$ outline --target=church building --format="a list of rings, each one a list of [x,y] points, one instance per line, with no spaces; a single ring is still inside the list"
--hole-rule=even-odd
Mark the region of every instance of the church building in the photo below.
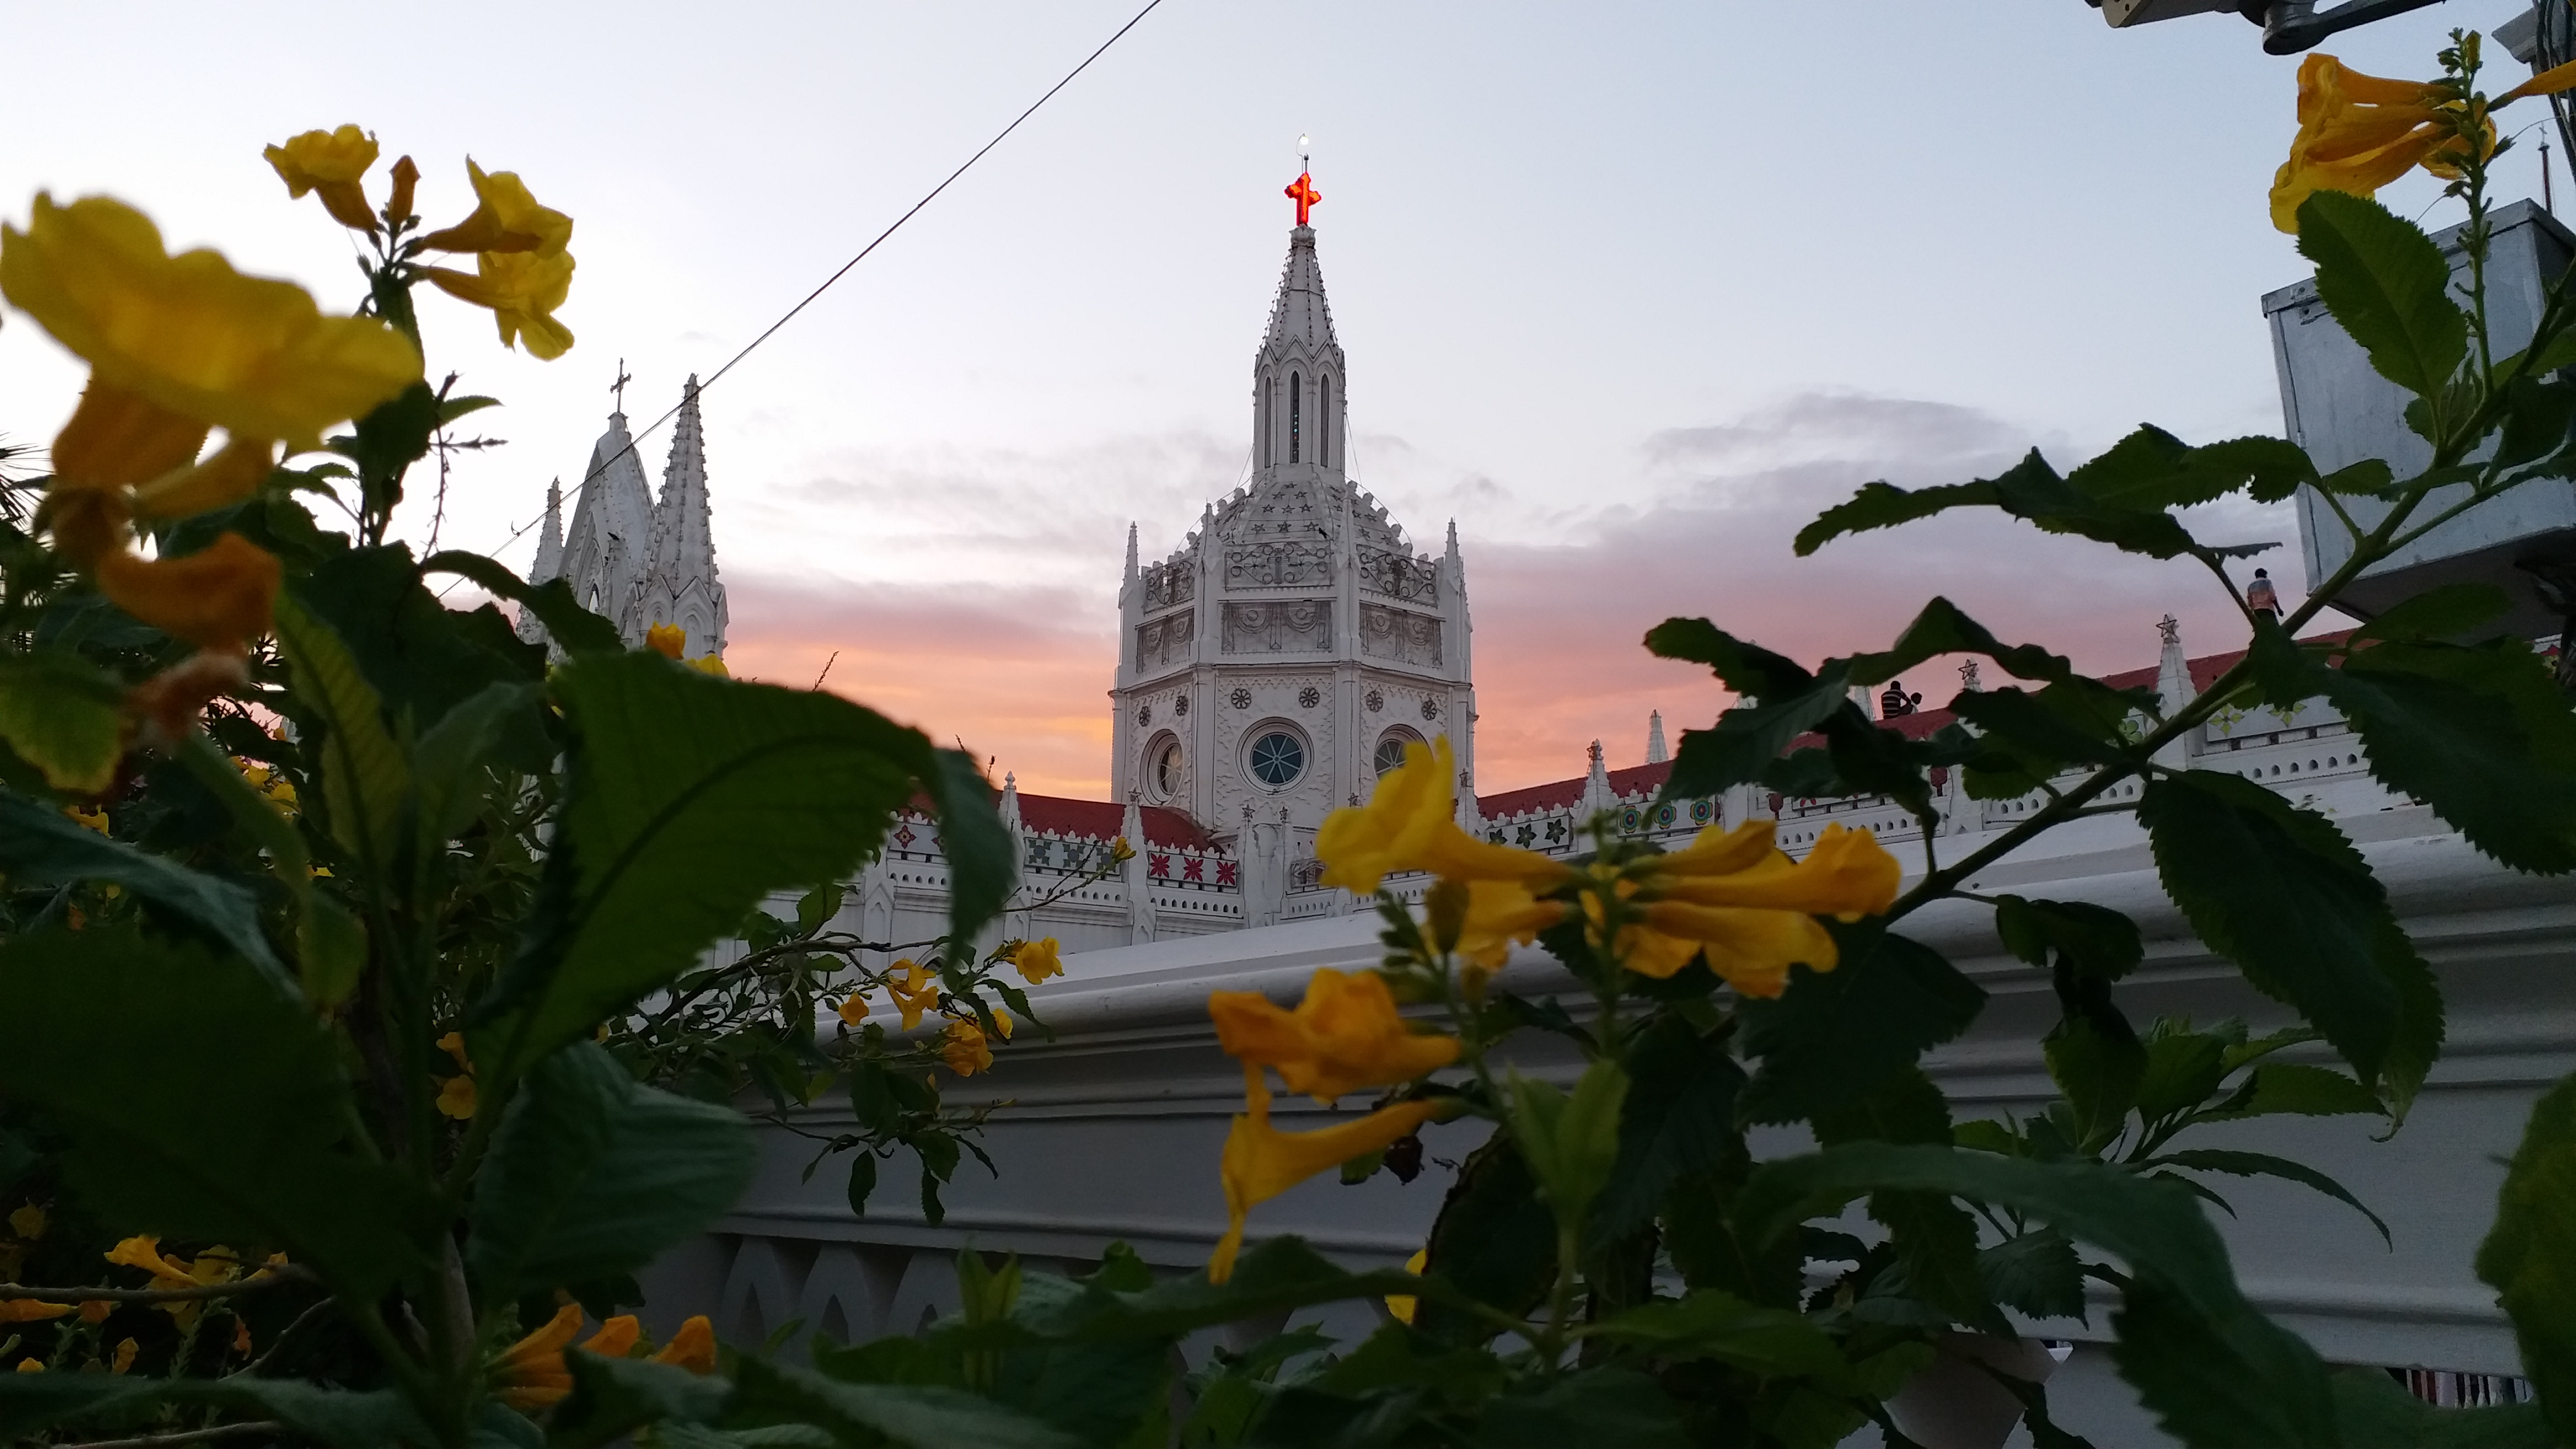
[[[683,659],[724,653],[728,618],[725,595],[715,563],[698,381],[693,374],[686,382],[676,416],[658,502],[647,483],[622,407],[623,367],[617,389],[620,400],[581,477],[569,530],[563,524],[560,479],[549,485],[544,519],[529,583],[566,578],[581,606],[613,622],[630,647],[641,647],[650,626],[669,623],[684,630]],[[545,643],[546,633],[533,614],[521,614],[520,637]]]

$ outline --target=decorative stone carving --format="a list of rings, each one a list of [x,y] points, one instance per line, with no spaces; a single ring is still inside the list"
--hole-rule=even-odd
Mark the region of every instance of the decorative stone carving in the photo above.
[[[1437,720],[1440,714],[1440,706],[1438,700],[1427,697],[1420,702],[1419,711],[1422,718],[1425,722]]]
[[[1228,589],[1266,587],[1310,587],[1328,584],[1331,580],[1330,549],[1322,542],[1289,541],[1255,542],[1225,549],[1225,581]]]
[[[1331,604],[1322,600],[1295,600],[1272,603],[1231,602],[1224,604],[1222,646],[1224,653],[1237,654],[1320,651],[1329,647],[1331,632]]]
[[[1435,564],[1427,558],[1415,558],[1403,553],[1363,546],[1357,551],[1361,584],[1371,591],[1401,600],[1437,604],[1437,572]]]
[[[1193,632],[1193,610],[1185,610],[1162,619],[1147,622],[1137,627],[1137,668],[1141,673],[1185,662],[1189,657]]]
[[[1442,663],[1442,621],[1433,616],[1375,605],[1364,605],[1361,610],[1361,650],[1363,655],[1415,665],[1437,666]]]
[[[1321,703],[1321,693],[1316,687],[1308,686],[1300,691],[1297,698],[1301,708],[1312,710]]]
[[[1373,688],[1367,692],[1364,699],[1367,709],[1372,713],[1377,713],[1383,710],[1385,703],[1385,697],[1382,691]]]
[[[1186,718],[1189,712],[1190,696],[1185,692],[1175,696],[1173,703],[1173,711],[1175,718]]]
[[[1193,598],[1195,583],[1195,568],[1186,561],[1174,561],[1146,568],[1142,574],[1143,608],[1148,611],[1188,602]]]
[[[1229,701],[1233,709],[1240,711],[1250,709],[1254,698],[1248,689],[1239,687],[1230,692]]]

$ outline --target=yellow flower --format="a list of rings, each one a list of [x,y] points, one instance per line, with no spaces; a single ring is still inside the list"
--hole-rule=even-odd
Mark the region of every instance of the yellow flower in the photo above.
[[[1257,1073],[1259,1066],[1276,1068],[1290,1089],[1327,1103],[1362,1087],[1395,1085],[1415,1080],[1455,1061],[1460,1047],[1456,1038],[1413,1033],[1398,1013],[1385,979],[1374,973],[1347,974],[1325,967],[1313,974],[1302,1002],[1292,1011],[1282,1009],[1257,992],[1215,992],[1208,1002],[1222,1048]]]
[[[28,1357],[21,1360],[17,1366],[15,1371],[22,1374],[44,1372],[44,1364],[39,1360],[33,1357]]]
[[[994,1007],[990,1009],[998,1034],[1006,1041],[1012,1038],[1015,1028],[1015,1023],[1005,1008]]]
[[[677,1365],[699,1375],[711,1374],[716,1366],[716,1350],[709,1318],[703,1315],[695,1315],[685,1320],[667,1345],[650,1356],[653,1362]]]
[[[1407,1324],[1413,1324],[1418,1305],[1417,1296],[1408,1294],[1388,1294],[1383,1298],[1390,1316]],[[1419,1277],[1427,1265],[1427,1247],[1414,1252],[1405,1265],[1405,1271]]]
[[[153,222],[131,207],[104,197],[82,198],[65,207],[40,194],[26,231],[0,226],[0,292],[93,367],[93,384],[143,398],[163,412],[199,425],[221,426],[242,439],[283,439],[300,451],[316,447],[322,429],[364,414],[422,378],[419,348],[401,332],[374,318],[325,316],[303,289],[291,283],[243,276],[213,250],[194,250],[170,257]]]
[[[689,668],[719,678],[730,678],[729,671],[719,656],[710,653],[685,662]]]
[[[466,162],[470,181],[479,201],[475,210],[460,224],[424,235],[420,241],[426,249],[453,252],[502,253],[532,253],[548,257],[563,254],[573,229],[572,218],[538,204],[515,172],[486,173],[469,157]]]
[[[0,1299],[0,1324],[41,1321],[62,1317],[78,1310],[76,1305],[67,1303],[57,1304],[22,1298]]]
[[[1471,880],[1466,882],[1468,902],[1455,952],[1474,967],[1489,971],[1499,969],[1506,961],[1513,943],[1526,944],[1567,917],[1570,908],[1564,901],[1538,900],[1524,884],[1507,880]]]
[[[183,557],[146,560],[122,549],[99,555],[94,564],[94,577],[100,592],[128,614],[168,634],[216,653],[239,654],[251,640],[269,632],[282,572],[278,559],[234,532],[224,532],[205,548]]]
[[[1123,834],[1113,838],[1110,848],[1110,858],[1113,863],[1124,863],[1135,858],[1136,853],[1135,848]]]
[[[1057,938],[1050,936],[1037,941],[1022,941],[1011,953],[1010,962],[1029,985],[1036,985],[1063,973]]]
[[[854,990],[838,1002],[835,1008],[836,1014],[845,1025],[855,1027],[861,1025],[869,1014],[870,1006],[866,990]]]
[[[42,1207],[31,1203],[18,1208],[9,1214],[7,1220],[13,1232],[19,1237],[29,1241],[41,1240],[47,1230],[48,1216]],[[90,827],[103,832],[105,828],[103,818],[100,823]]]
[[[114,1312],[116,1305],[112,1300],[84,1300],[80,1306],[79,1315],[84,1323],[95,1325],[102,1322]]]
[[[1407,746],[1405,764],[1381,776],[1367,805],[1339,810],[1327,817],[1316,838],[1316,855],[1326,865],[1320,883],[1365,895],[1376,893],[1385,875],[1426,870],[1454,880],[1515,880],[1536,892],[1556,889],[1574,877],[1570,868],[1541,854],[1477,840],[1456,825],[1456,765],[1451,745],[1445,735],[1427,745],[1417,741]]]
[[[2442,84],[2384,79],[2349,70],[2334,56],[2312,53],[2302,61],[2298,79],[2298,131],[2270,192],[2270,213],[2277,229],[2296,234],[2298,206],[2310,195],[2323,189],[2368,197],[2418,165],[2444,179],[2456,179],[2467,158],[2468,135],[2484,155],[2492,155],[2497,140],[2491,110],[2529,96],[2557,93],[2576,86],[2576,63],[2543,72],[2491,101],[2461,97]]]
[[[104,1256],[107,1263],[143,1269],[153,1276],[152,1287],[160,1289],[189,1289],[232,1281],[240,1275],[239,1256],[223,1245],[213,1246],[186,1265],[160,1252],[156,1236],[134,1236],[121,1241]],[[193,1324],[204,1310],[205,1300],[183,1300],[156,1304],[160,1310],[171,1315],[182,1330]]]
[[[104,835],[110,833],[110,820],[103,808],[85,813],[76,806],[65,806],[64,815],[86,828]]]
[[[647,628],[645,647],[674,661],[680,660],[686,643],[686,633],[680,627],[656,622]]]
[[[893,963],[887,983],[890,996],[901,1013],[902,1029],[909,1032],[918,1026],[925,1012],[937,1005],[940,997],[939,978],[908,957]]]
[[[507,347],[523,340],[527,352],[543,361],[557,358],[574,346],[574,333],[551,314],[567,300],[576,260],[568,253],[480,252],[476,275],[445,268],[426,268],[423,275],[453,297],[492,310],[501,342]]]
[[[1242,1244],[1248,1211],[1311,1177],[1359,1157],[1382,1150],[1440,1114],[1441,1106],[1431,1102],[1406,1102],[1383,1108],[1358,1119],[1311,1132],[1284,1133],[1269,1126],[1269,1093],[1260,1082],[1257,1068],[1246,1066],[1250,1100],[1247,1112],[1235,1117],[1222,1155],[1221,1178],[1227,1202],[1230,1225],[1208,1263],[1209,1280],[1220,1285],[1230,1277]]]
[[[949,1022],[944,1032],[944,1042],[940,1050],[941,1059],[950,1069],[962,1077],[970,1077],[991,1067],[994,1060],[988,1039],[978,1024],[972,1021],[957,1020]]]
[[[627,1358],[642,1335],[639,1320],[631,1315],[618,1315],[604,1321],[599,1332],[578,1346],[584,1350],[604,1357]]]
[[[1829,914],[1847,922],[1886,911],[1895,901],[1902,868],[1868,833],[1830,824],[1804,861],[1793,862],[1773,844],[1773,822],[1756,821],[1725,832],[1712,825],[1684,850],[1637,860],[1619,872],[1599,871],[1584,904],[1597,942],[1608,924],[1604,896],[1620,901],[1624,919],[1609,947],[1627,969],[1658,979],[1677,973],[1705,950],[1712,971],[1747,996],[1776,997],[1785,989],[1789,966],[1802,963],[1819,972],[1834,970],[1839,958],[1833,939],[1814,917]]]
[[[461,1032],[451,1031],[441,1036],[435,1044],[437,1049],[449,1055],[456,1063],[460,1070],[468,1073],[472,1072],[472,1064],[467,1052]]]
[[[490,1379],[501,1402],[524,1412],[548,1406],[568,1395],[572,1383],[561,1353],[581,1328],[585,1313],[577,1304],[566,1304],[548,1322],[496,1357],[489,1366]]]
[[[139,1344],[136,1339],[129,1337],[120,1341],[115,1347],[111,1370],[114,1374],[124,1374],[130,1371],[139,1353]]]
[[[479,1100],[475,1080],[472,1076],[462,1075],[440,1079],[440,1088],[435,1105],[440,1114],[459,1121],[471,1121],[477,1113]]]
[[[378,228],[359,182],[380,154],[377,142],[352,123],[332,131],[314,130],[295,135],[282,145],[268,145],[263,154],[289,188],[292,199],[317,190],[328,213],[345,226],[373,233]]]

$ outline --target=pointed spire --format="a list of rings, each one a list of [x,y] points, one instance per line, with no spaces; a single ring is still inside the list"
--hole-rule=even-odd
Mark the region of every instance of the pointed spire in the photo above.
[[[1646,746],[1645,763],[1650,764],[1660,764],[1670,761],[1670,754],[1659,710],[1651,712]]]
[[[546,507],[535,559],[527,579],[532,584],[542,583],[560,576],[562,569],[563,537],[560,477],[549,482]]]
[[[1586,821],[1617,808],[1617,798],[1608,780],[1606,762],[1601,742],[1597,739],[1588,746],[1589,766],[1584,787],[1575,812],[1579,821]]]
[[[1264,352],[1296,343],[1310,349],[1338,349],[1315,246],[1315,233],[1309,225],[1292,229],[1290,247],[1264,342]]]
[[[2196,692],[2190,676],[2189,663],[2181,641],[2179,620],[2167,613],[2158,623],[2162,644],[2157,685],[2159,711],[2168,718],[2189,704]],[[2156,762],[2172,769],[2186,768],[2198,731],[2189,731],[2169,743],[2155,755]]]
[[[675,422],[660,498],[654,509],[652,549],[648,572],[649,607],[663,617],[650,621],[676,624],[688,629],[687,657],[723,652],[728,614],[715,560],[698,380],[693,373],[687,380]]]
[[[1138,526],[1136,522],[1131,521],[1126,547],[1124,579],[1131,584],[1139,577],[1139,541]]]

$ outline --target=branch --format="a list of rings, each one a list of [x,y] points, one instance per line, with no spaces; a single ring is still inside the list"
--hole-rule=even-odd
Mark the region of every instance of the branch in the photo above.
[[[155,1303],[205,1300],[257,1292],[295,1282],[317,1282],[307,1271],[293,1265],[283,1265],[242,1280],[183,1289],[128,1289],[100,1286],[59,1287],[35,1287],[13,1283],[0,1283],[0,1301],[29,1299],[52,1303],[77,1303],[83,1301],[136,1302]]]
[[[176,1445],[256,1435],[277,1435],[286,1431],[286,1424],[274,1421],[259,1421],[221,1425],[186,1431],[68,1445],[62,1449],[149,1449],[153,1446]]]

